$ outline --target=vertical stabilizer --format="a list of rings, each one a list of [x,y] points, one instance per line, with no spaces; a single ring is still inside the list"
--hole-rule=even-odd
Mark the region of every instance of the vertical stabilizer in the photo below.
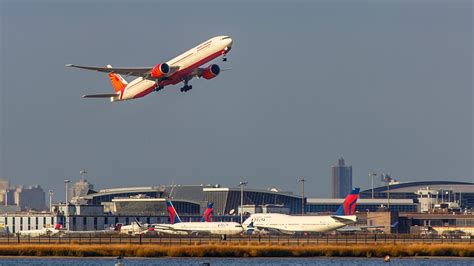
[[[108,75],[114,89],[117,93],[123,92],[123,91],[126,87],[128,84],[128,82],[120,75],[112,72],[108,74]],[[108,68],[112,68],[112,66],[110,65],[105,66]]]
[[[171,224],[180,223],[181,221],[181,220],[172,203],[169,199],[166,199],[167,211],[168,209],[170,221]]]
[[[336,215],[342,215],[340,216],[347,215],[354,215],[356,206],[356,204],[359,194],[360,188],[354,188],[346,197],[343,203],[338,209],[336,212]]]
[[[201,218],[201,222],[211,222],[212,213],[213,209],[213,203],[208,203],[208,205],[206,211],[204,213],[203,217]]]

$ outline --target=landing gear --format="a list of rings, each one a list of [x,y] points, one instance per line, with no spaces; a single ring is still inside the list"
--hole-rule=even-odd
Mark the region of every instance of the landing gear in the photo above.
[[[186,92],[192,89],[192,85],[187,85],[183,86],[180,90],[182,92]]]
[[[228,60],[226,59],[228,58],[224,57],[222,59],[223,62],[226,62]]]
[[[163,89],[165,87],[163,86],[158,86],[155,88],[155,92],[157,92]]]

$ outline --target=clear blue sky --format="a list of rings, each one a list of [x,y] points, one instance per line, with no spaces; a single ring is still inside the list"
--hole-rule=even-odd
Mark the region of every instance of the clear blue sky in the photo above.
[[[309,196],[326,197],[330,195],[330,167],[342,155],[354,169],[354,185],[369,188],[368,172],[388,172],[401,181],[428,180],[448,180],[471,181],[473,176],[472,1],[354,1],[241,1],[235,2],[149,1],[1,1],[1,154],[0,177],[7,178],[14,184],[40,184],[46,189],[55,189],[58,197],[63,195],[63,178],[78,180],[80,168],[88,169],[90,181],[98,188],[145,185],[218,183],[233,187],[244,176],[251,186],[260,188],[275,187],[299,192],[298,176],[306,177]],[[177,85],[135,101],[112,104],[107,101],[81,99],[82,94],[113,91],[106,76],[100,73],[64,68],[65,63],[123,66],[151,66],[169,59],[215,35],[231,35],[235,42],[227,63],[215,61],[222,66],[234,68],[211,81],[192,80],[193,90],[182,94]]]

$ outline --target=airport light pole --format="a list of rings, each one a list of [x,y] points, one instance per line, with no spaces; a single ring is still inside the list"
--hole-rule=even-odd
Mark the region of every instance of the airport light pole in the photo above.
[[[372,199],[374,199],[374,177],[378,175],[375,173],[369,173],[369,176],[371,176],[372,181],[371,185],[372,183]]]
[[[65,202],[66,206],[68,205],[68,183],[72,182],[71,181],[66,179],[65,181],[64,179],[65,187],[66,192],[65,190],[66,201]]]
[[[302,183],[302,196],[301,209],[302,207],[301,211],[301,215],[304,216],[305,210],[304,205],[305,207],[304,200],[305,202],[304,191],[304,185],[305,181],[306,181],[304,177],[302,177],[297,180]]]
[[[53,190],[49,190],[49,211],[52,212],[52,202]]]
[[[240,224],[243,224],[243,187],[247,185],[249,183],[246,181],[241,181],[239,184],[239,185],[241,188],[241,198],[240,215]]]

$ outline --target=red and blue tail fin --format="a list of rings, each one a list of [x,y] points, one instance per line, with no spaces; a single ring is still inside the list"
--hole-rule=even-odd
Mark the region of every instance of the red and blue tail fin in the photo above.
[[[346,197],[343,203],[338,209],[336,212],[336,215],[344,216],[345,215],[353,215],[355,212],[357,199],[358,199],[360,188],[354,188]]]
[[[204,213],[203,217],[201,218],[201,222],[210,222],[211,220],[212,213],[213,209],[213,203],[208,203],[208,206],[205,212]]]
[[[180,223],[181,221],[181,220],[172,203],[169,199],[166,199],[167,211],[168,209],[170,221],[171,224]]]

